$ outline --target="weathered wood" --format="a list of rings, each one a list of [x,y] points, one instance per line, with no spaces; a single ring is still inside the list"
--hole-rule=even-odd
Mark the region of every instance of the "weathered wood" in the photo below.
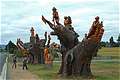
[[[99,33],[98,35],[94,35],[90,37],[89,38],[84,40],[81,42],[79,42],[77,37],[75,31],[72,31],[65,27],[61,24],[54,26],[51,22],[47,20],[42,16],[42,20],[50,26],[54,31],[54,35],[57,35],[59,40],[60,40],[61,45],[61,49],[62,59],[61,66],[59,72],[59,74],[70,76],[68,75],[76,75],[91,76],[92,74],[90,66],[92,58],[92,57],[97,55],[98,47],[100,41],[103,34],[103,32]]]

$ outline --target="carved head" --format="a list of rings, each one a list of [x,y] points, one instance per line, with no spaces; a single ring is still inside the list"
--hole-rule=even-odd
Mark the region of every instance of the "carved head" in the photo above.
[[[31,36],[34,36],[34,28],[32,26],[30,32],[31,32]]]
[[[52,10],[52,11],[56,11],[57,10],[54,6]]]
[[[99,16],[96,16],[95,19],[97,22],[99,20]]]

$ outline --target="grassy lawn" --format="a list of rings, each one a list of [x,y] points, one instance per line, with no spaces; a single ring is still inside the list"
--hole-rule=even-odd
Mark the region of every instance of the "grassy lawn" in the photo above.
[[[95,62],[94,64],[93,62],[91,66],[93,74],[94,75],[96,76],[96,80],[119,80],[120,79],[119,75],[120,77],[120,73],[119,68],[120,70],[119,66],[120,68],[119,62]]]
[[[92,72],[95,77],[95,80],[120,80],[120,69],[119,71],[120,67],[120,63],[118,62],[99,62],[95,61],[97,62],[93,62],[91,65]],[[62,77],[59,75],[57,73],[59,69],[60,65],[60,63],[54,63],[52,69],[47,69],[43,66],[45,65],[41,65],[39,64],[33,65],[29,64],[28,67],[29,65],[29,70],[34,74],[38,75],[39,78],[43,80],[56,80],[54,79],[61,80],[67,80],[65,79],[70,80],[70,79],[73,80],[87,80],[82,77],[72,77],[74,76],[66,77]],[[99,50],[98,55],[103,56],[111,56],[115,58],[116,59],[120,59],[120,54],[119,52],[120,48],[103,48]]]
[[[119,58],[120,60],[120,47],[110,48],[104,48],[104,47],[100,49],[99,48],[98,55],[103,56],[110,56],[115,59],[115,58],[118,59]]]
[[[91,67],[93,74],[94,75],[96,80],[119,80],[119,75],[120,77],[119,72],[119,67],[120,67],[118,62],[95,62],[93,63],[92,63]],[[73,76],[69,77],[64,78],[66,77],[60,77],[57,73],[59,69],[60,64],[58,63],[54,63],[53,67],[51,68],[53,69],[47,69],[43,66],[45,65],[36,64],[38,65],[30,65],[29,63],[29,70],[34,74],[38,75],[39,78],[45,80],[49,80],[60,79],[58,80],[72,79],[72,80],[76,79],[80,80],[78,79],[87,80],[82,77],[71,77]]]
[[[46,70],[45,65],[36,64],[34,65],[29,64],[28,67],[29,65],[29,70],[34,74],[38,75],[39,78],[42,79],[46,80],[51,79],[58,79],[58,77],[57,73],[59,69],[60,64],[56,63],[54,64],[53,65],[52,69],[47,69]]]

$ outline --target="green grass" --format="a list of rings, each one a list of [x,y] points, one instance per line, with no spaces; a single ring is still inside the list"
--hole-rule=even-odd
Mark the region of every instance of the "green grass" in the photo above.
[[[119,67],[120,67],[118,62],[96,62],[92,63],[91,67],[93,75],[94,75],[96,80],[116,80],[120,79],[117,77],[120,76],[119,73]],[[47,69],[43,66],[45,65],[36,64],[38,65],[30,65],[29,63],[29,70],[34,74],[38,75],[39,78],[45,80],[58,79],[62,80],[67,79],[73,79],[71,80],[76,79],[80,80],[79,79],[85,80],[84,79],[83,77],[72,77],[74,76],[68,77],[60,77],[57,73],[59,69],[60,63],[54,63],[53,67],[51,68],[53,69]]]
[[[115,58],[118,59],[119,58],[120,60],[120,47],[111,48],[107,48],[103,47],[104,48],[99,49],[98,54],[100,56],[110,56],[115,59]]]
[[[96,76],[96,80],[119,80],[120,73],[119,75],[120,71],[119,73],[119,66],[120,68],[119,62],[94,62],[96,63],[92,63],[91,68],[94,76],[95,75]]]
[[[29,64],[29,70],[33,73],[37,75],[39,76],[37,77],[41,77],[39,78],[46,80],[55,78],[53,79],[57,79],[57,75],[58,77],[57,73],[59,69],[60,64],[53,64],[53,67],[51,69],[47,69],[46,70],[45,65],[36,64],[34,65]]]
[[[93,62],[91,65],[91,69],[94,76],[95,76],[95,80],[120,80],[120,69],[119,71],[120,67],[120,63],[118,62]],[[38,75],[39,78],[43,80],[56,80],[54,79],[61,80],[67,80],[65,79],[70,80],[70,79],[73,80],[87,80],[82,77],[76,77],[72,76],[68,77],[62,77],[57,74],[58,70],[59,72],[60,63],[54,63],[52,69],[46,69],[44,65],[40,65],[40,64],[33,65],[29,64],[28,67],[29,65],[29,70],[34,74]],[[120,54],[119,52],[120,48],[103,48],[99,50],[98,55],[103,56],[111,56],[115,58],[116,59],[120,59]]]

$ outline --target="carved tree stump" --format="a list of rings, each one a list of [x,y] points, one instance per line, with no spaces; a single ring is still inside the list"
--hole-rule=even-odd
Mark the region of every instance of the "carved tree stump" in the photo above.
[[[80,43],[77,38],[75,34],[76,33],[68,29],[62,25],[61,24],[54,26],[51,22],[47,20],[42,16],[42,20],[46,23],[53,29],[55,34],[53,35],[57,35],[59,40],[60,40],[61,45],[62,45],[61,49],[62,57],[61,68],[60,66],[59,74],[70,76],[68,75],[76,75],[91,76],[92,74],[90,66],[93,55],[94,57],[97,54],[98,48],[99,43],[103,34],[102,30],[101,28],[101,33],[100,33],[97,35],[91,37],[87,39],[86,39]]]

